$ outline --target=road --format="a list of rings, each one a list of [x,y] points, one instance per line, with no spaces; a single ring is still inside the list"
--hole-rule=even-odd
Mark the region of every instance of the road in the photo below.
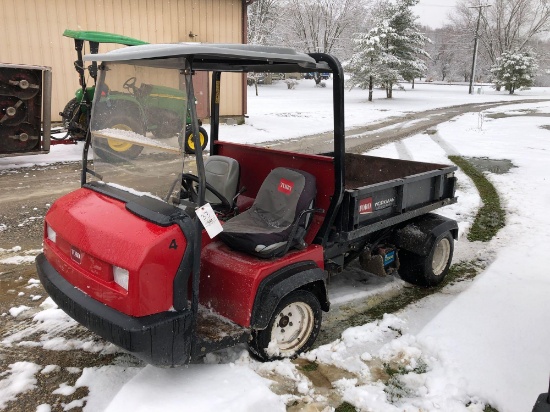
[[[77,162],[0,171],[0,261],[21,256],[26,263],[18,264],[0,263],[0,313],[3,317],[0,327],[0,361],[0,372],[7,370],[9,365],[19,361],[28,361],[43,365],[60,365],[59,369],[47,374],[37,374],[37,389],[25,393],[7,407],[12,411],[23,411],[34,410],[42,403],[50,404],[53,411],[62,410],[62,404],[85,396],[87,390],[83,387],[68,397],[52,393],[61,383],[74,384],[79,375],[73,368],[98,366],[111,363],[115,355],[109,354],[96,354],[81,350],[63,351],[46,349],[45,344],[48,340],[62,338],[67,342],[78,338],[96,342],[100,340],[81,327],[74,327],[59,331],[37,330],[31,316],[43,309],[38,306],[43,301],[46,294],[40,285],[36,283],[37,276],[31,259],[42,246],[43,216],[55,199],[79,187],[80,181],[80,166]],[[346,132],[346,145],[349,152],[361,153],[375,147],[426,131],[463,113],[477,112],[502,105],[543,101],[547,100],[520,100],[512,102],[469,104],[414,113],[351,129]],[[271,142],[265,146],[291,151],[310,152],[322,153],[332,151],[332,133],[324,133],[297,139]],[[18,331],[25,337],[22,341],[32,341],[27,346],[8,342],[3,338]],[[28,305],[29,309],[16,316],[9,314],[10,308]],[[189,157],[185,170],[193,169],[193,161]],[[135,362],[128,356],[128,363]]]

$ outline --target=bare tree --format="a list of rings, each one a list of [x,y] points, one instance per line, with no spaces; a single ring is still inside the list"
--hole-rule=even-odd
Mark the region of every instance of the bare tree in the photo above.
[[[471,42],[472,41],[471,32],[462,30],[458,27],[454,25],[447,25],[440,28],[432,29],[425,27],[423,29],[427,37],[432,40],[432,44],[427,44],[426,49],[431,58],[426,61],[428,68],[429,77],[435,80],[448,81],[454,81],[459,80],[468,81],[471,69],[471,53],[472,49]],[[490,65],[486,65],[482,59],[480,59],[480,74],[483,70],[487,70]]]
[[[502,53],[513,50],[521,51],[525,49],[533,38],[550,30],[550,3],[546,0],[491,0],[491,7],[487,7],[483,12],[480,28],[480,44],[492,65]],[[477,10],[471,7],[479,5],[479,0],[463,0],[457,7],[457,13],[453,19],[456,24],[472,31],[477,18]]]
[[[365,13],[364,0],[288,0],[285,4],[285,19],[288,25],[284,32],[287,44],[306,52],[317,52],[330,53],[344,57],[352,51],[351,36],[354,32],[358,31],[364,20]]]
[[[281,14],[280,0],[256,0],[248,5],[247,10],[247,43],[252,44],[267,45],[280,43],[281,39],[277,37],[277,28],[280,22]],[[247,83],[251,80],[255,88],[255,93],[258,97],[258,73],[254,73],[247,79]]]
[[[280,0],[256,0],[247,7],[247,40],[249,44],[259,44],[264,45],[278,43],[276,33],[282,11],[280,5]]]

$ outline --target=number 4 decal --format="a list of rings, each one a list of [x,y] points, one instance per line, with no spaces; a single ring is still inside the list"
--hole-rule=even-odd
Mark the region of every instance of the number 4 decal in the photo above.
[[[172,239],[172,240],[169,246],[169,249],[177,249],[178,247],[178,246],[175,239]]]

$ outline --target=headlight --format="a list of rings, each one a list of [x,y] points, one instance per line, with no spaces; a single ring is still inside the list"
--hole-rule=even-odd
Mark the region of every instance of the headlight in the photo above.
[[[129,276],[129,271],[127,270],[113,265],[113,274],[115,283],[116,283],[120,286],[126,290],[128,290]]]
[[[56,232],[47,224],[46,223],[47,237],[48,239],[54,243],[56,242]]]

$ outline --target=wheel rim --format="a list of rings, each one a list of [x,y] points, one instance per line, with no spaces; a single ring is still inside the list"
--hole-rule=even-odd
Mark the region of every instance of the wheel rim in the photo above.
[[[432,261],[432,270],[435,276],[440,276],[446,268],[450,255],[451,248],[449,240],[446,238],[442,238],[438,243],[435,248]]]
[[[109,138],[108,141],[108,146],[113,150],[117,152],[123,152],[129,150],[133,145],[130,143],[122,141],[117,139]],[[131,127],[125,124],[117,124],[111,127],[114,129],[132,131]]]
[[[193,134],[191,133],[188,137],[188,146],[191,150],[195,150],[194,140],[193,138]],[[205,139],[204,136],[205,135],[201,132],[199,132],[199,135],[201,147],[203,147]]]
[[[271,341],[276,341],[278,350],[280,355],[284,355],[291,356],[305,344],[311,335],[314,325],[314,318],[313,311],[310,306],[303,302],[293,302],[286,306],[282,311],[278,313],[272,328]]]

